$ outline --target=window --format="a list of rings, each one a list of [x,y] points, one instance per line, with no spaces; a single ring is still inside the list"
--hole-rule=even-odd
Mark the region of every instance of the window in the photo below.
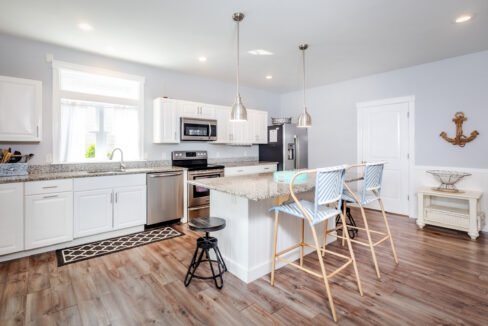
[[[69,64],[56,61],[53,65],[54,69],[53,87],[54,127],[54,160],[58,163],[107,161],[109,153],[116,147],[123,149],[125,160],[140,160],[143,156],[143,100],[144,78],[114,72],[96,71],[92,68]]]

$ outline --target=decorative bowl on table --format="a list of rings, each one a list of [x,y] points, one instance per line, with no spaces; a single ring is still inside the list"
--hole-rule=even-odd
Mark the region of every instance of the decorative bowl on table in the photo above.
[[[438,178],[441,183],[438,187],[432,188],[438,191],[456,193],[461,192],[454,185],[463,178],[472,174],[468,173],[455,171],[439,170],[430,170],[426,172],[431,174]]]

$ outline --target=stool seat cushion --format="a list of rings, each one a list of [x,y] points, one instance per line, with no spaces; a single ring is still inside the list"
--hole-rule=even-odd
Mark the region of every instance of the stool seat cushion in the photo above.
[[[315,212],[315,207],[313,202],[308,201],[304,200],[300,200],[301,204],[305,210],[312,218],[312,222],[314,225],[328,219],[336,216],[342,213],[337,209],[325,206],[319,206],[316,215]],[[273,207],[271,210],[278,211],[289,214],[296,217],[304,218],[303,212],[299,209],[297,204],[294,201],[293,203],[285,204],[278,206]]]
[[[189,228],[194,231],[207,232],[211,232],[218,231],[224,229],[226,225],[226,221],[224,219],[215,217],[200,217],[202,218],[197,218],[191,219],[188,223]]]

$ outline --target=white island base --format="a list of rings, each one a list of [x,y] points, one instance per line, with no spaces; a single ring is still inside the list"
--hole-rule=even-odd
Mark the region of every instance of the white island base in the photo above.
[[[257,201],[215,190],[211,190],[210,216],[226,219],[226,229],[210,234],[218,239],[220,250],[229,271],[247,284],[271,272],[271,265],[274,219],[274,213],[269,211],[275,204],[275,199],[271,198]],[[281,213],[280,218],[278,238],[278,251],[300,242],[300,219]],[[305,221],[305,243],[314,244],[313,239],[309,225]],[[319,240],[323,245],[324,223],[320,223],[315,226]],[[299,248],[283,256],[292,262],[299,258]],[[335,228],[335,219],[329,219],[329,229]],[[328,234],[327,243],[337,240],[335,236]],[[277,269],[287,264],[277,260]],[[301,198],[313,196],[313,193],[300,194]],[[305,247],[305,254],[312,252],[312,248]]]

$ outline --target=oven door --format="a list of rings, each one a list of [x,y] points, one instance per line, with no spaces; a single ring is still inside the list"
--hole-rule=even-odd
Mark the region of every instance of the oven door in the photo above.
[[[206,188],[193,185],[189,185],[188,190],[188,207],[194,207],[198,206],[209,205],[210,201],[210,190]],[[195,180],[209,178],[216,178],[221,177],[224,175],[223,171],[220,170],[216,171],[194,172],[188,172],[188,180]]]
[[[217,140],[217,120],[193,119],[185,118],[181,118],[181,140],[185,141],[212,141]]]

